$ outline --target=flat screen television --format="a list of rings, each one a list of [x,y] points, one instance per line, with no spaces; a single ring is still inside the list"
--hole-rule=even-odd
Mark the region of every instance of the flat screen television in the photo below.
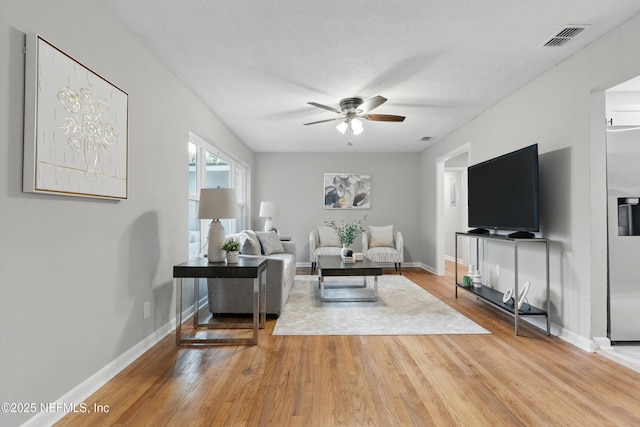
[[[538,146],[535,144],[507,154],[468,167],[468,226],[476,228],[469,233],[485,234],[492,230],[516,230],[508,236],[518,238],[535,237],[532,233],[539,231],[539,207],[538,158]]]

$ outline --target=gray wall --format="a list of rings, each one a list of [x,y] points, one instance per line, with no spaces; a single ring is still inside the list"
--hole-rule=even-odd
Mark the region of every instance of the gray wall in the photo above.
[[[255,153],[253,215],[256,219],[261,200],[271,200],[278,203],[280,216],[272,220],[283,236],[291,236],[297,245],[297,262],[309,263],[309,251],[308,238],[310,230],[328,220],[344,220],[349,222],[367,215],[368,219],[366,224],[379,226],[393,224],[397,230],[402,231],[405,247],[405,262],[415,262],[420,260],[418,235],[420,190],[419,179],[419,156],[410,153],[394,154],[365,153]],[[347,172],[371,175],[372,183],[371,210],[323,210],[323,176],[324,172]],[[257,219],[253,228],[262,229],[264,219]],[[357,251],[361,249],[360,236],[353,248]]]
[[[562,337],[582,347],[590,347],[590,338],[606,336],[606,237],[604,125],[605,121],[604,90],[621,82],[640,74],[640,52],[636,47],[640,39],[640,17],[636,17],[506,98],[469,123],[422,152],[421,165],[424,198],[421,207],[424,262],[428,265],[436,265],[436,208],[433,204],[437,188],[436,164],[438,159],[464,144],[471,145],[469,163],[473,164],[537,142],[540,152],[541,234],[553,241],[551,252],[551,278],[552,320]],[[522,268],[535,285],[530,299],[537,306],[543,297],[540,284],[545,282],[539,260],[534,250],[529,263]],[[488,249],[489,264],[507,263],[509,250],[495,245]],[[504,290],[512,285],[503,271],[502,277],[493,277],[495,287]],[[629,262],[634,262],[636,254],[629,254]]]
[[[54,402],[128,350],[171,321],[175,315],[172,266],[187,259],[187,142],[190,129],[249,164],[253,164],[253,155],[197,98],[97,4],[81,0],[3,0],[0,6],[0,155],[0,326],[0,402]],[[24,41],[27,32],[38,33],[129,93],[129,199],[121,202],[84,198],[22,193],[23,110],[24,100]],[[0,425],[19,425],[33,414],[0,414]],[[151,302],[151,316],[143,321],[143,303]]]

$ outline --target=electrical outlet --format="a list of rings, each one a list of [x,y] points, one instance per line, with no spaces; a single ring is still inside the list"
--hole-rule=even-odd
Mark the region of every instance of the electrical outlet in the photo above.
[[[501,265],[497,264],[499,265],[496,265],[496,269],[495,269],[497,277],[498,276],[502,275],[501,274]]]
[[[148,301],[144,303],[144,319],[147,319],[150,315],[150,302]]]

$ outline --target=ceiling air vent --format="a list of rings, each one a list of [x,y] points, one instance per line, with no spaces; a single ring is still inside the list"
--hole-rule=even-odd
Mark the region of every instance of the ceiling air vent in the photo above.
[[[585,25],[569,25],[564,27],[546,41],[542,46],[549,47],[557,47],[561,46],[565,44],[582,32],[586,27]]]

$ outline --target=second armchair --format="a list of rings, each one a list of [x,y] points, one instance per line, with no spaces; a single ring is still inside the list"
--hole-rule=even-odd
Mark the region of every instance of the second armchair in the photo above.
[[[377,263],[394,263],[395,268],[398,273],[402,275],[401,266],[404,257],[403,250],[403,238],[401,232],[395,231],[393,225],[378,227],[374,226],[370,226],[362,235],[363,256]]]

